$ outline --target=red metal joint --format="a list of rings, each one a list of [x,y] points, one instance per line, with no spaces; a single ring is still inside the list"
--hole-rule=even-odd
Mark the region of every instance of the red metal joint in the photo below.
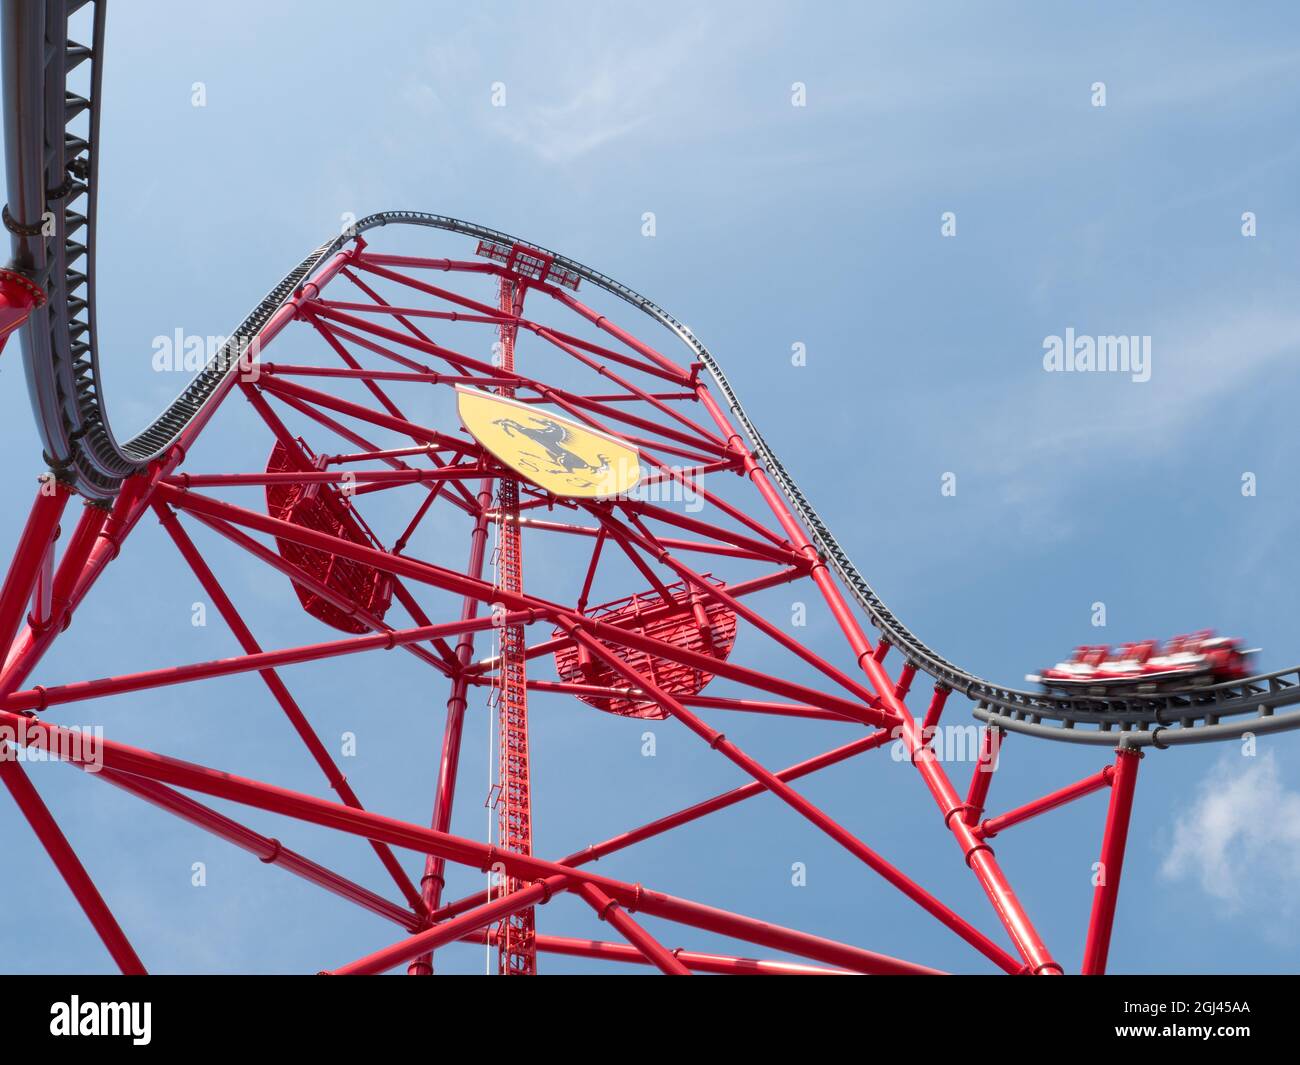
[[[35,617],[34,613],[29,611],[26,616],[26,620],[29,628],[33,636],[38,636],[52,628],[56,619],[52,613],[43,620],[39,620]]]

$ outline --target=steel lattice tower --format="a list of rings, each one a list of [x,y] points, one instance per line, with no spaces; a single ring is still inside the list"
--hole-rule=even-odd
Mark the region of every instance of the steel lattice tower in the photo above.
[[[532,855],[532,812],[529,755],[526,648],[524,626],[508,623],[501,631],[498,700],[498,841],[509,853]],[[517,596],[524,592],[518,481],[511,476],[499,478],[497,512],[499,524],[498,586],[506,595]],[[535,916],[532,906],[504,918],[498,931],[499,972],[504,975],[536,975]],[[499,309],[512,320],[522,314],[523,288],[505,277],[499,281]],[[515,344],[517,328],[510,320],[499,327],[500,364],[508,374],[515,371]],[[500,888],[504,896],[522,887],[518,879],[502,876]],[[498,394],[513,397],[515,390],[503,384]]]

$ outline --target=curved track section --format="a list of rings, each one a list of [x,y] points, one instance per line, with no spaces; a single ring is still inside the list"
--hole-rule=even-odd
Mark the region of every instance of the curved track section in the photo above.
[[[5,220],[13,239],[13,266],[44,288],[49,302],[33,311],[22,340],[26,376],[47,459],[56,476],[91,501],[109,502],[125,480],[164,454],[221,393],[223,381],[237,368],[240,352],[325,260],[360,233],[392,224],[428,227],[504,244],[527,243],[494,229],[440,215],[405,211],[382,212],[365,217],[349,232],[321,245],[289,271],[241,323],[228,343],[146,429],[126,442],[116,439],[103,403],[95,317],[95,222],[105,0],[7,0],[4,6],[3,91],[8,106],[5,127],[9,203]],[[567,270],[646,313],[673,333],[707,370],[746,433],[754,454],[767,468],[824,557],[888,644],[939,684],[976,701],[976,717],[1000,727],[1042,737],[1082,743],[1169,746],[1300,726],[1300,713],[1275,715],[1277,709],[1300,703],[1300,666],[1189,692],[1125,698],[1051,695],[997,685],[959,667],[925,644],[898,619],[867,582],[748,415],[717,360],[689,330],[657,305],[611,277],[543,248]],[[81,40],[72,36],[73,23],[81,27]]]

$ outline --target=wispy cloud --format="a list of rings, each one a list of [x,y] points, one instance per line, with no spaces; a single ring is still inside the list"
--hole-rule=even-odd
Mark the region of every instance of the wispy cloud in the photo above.
[[[507,116],[501,127],[502,134],[548,163],[562,164],[574,161],[612,142],[649,122],[652,116],[646,106],[644,82],[627,83],[611,66],[605,66],[586,82],[575,86],[564,96],[552,102],[544,100],[529,102]]]
[[[716,89],[725,88],[729,72],[746,57],[736,39],[744,30],[727,29],[730,47],[721,59],[716,47],[719,31],[717,14],[699,10],[686,17],[629,26],[614,16],[577,19],[525,18],[506,36],[481,23],[463,27],[426,49],[422,67],[409,75],[400,93],[403,105],[426,115],[436,124],[460,125],[468,114],[474,116],[473,133],[502,138],[547,165],[561,166],[582,160],[651,124],[675,136],[700,134],[700,98],[707,95],[716,106]],[[489,88],[497,80],[505,86],[505,106],[488,107]],[[465,107],[467,92],[477,95],[483,106]],[[702,92],[700,80],[707,81],[711,91]],[[483,41],[493,41],[493,49],[483,49]]]
[[[1205,781],[1192,805],[1176,820],[1171,846],[1161,866],[1165,878],[1194,882],[1231,915],[1259,902],[1290,915],[1300,910],[1300,792],[1286,787],[1272,750],[1256,758],[1224,757]]]
[[[1047,503],[1069,491],[1073,475],[1084,470],[1111,470],[1114,462],[1157,459],[1182,448],[1190,435],[1201,431],[1214,405],[1241,391],[1258,387],[1261,377],[1293,359],[1300,345],[1300,315],[1284,304],[1219,306],[1210,311],[1188,308],[1162,316],[1162,322],[1152,326],[1152,381],[1138,384],[1118,374],[1038,374],[1024,388],[1008,391],[1000,380],[993,408],[1003,414],[983,420],[983,440],[969,450],[974,459],[1005,480],[1006,491]],[[1024,360],[1037,363],[1042,352],[1032,347],[1025,351]]]
[[[1145,81],[1136,81],[1126,101],[1136,108],[1147,108],[1166,114],[1170,108],[1219,102],[1232,95],[1240,95],[1251,86],[1280,77],[1290,77],[1300,59],[1300,53],[1293,49],[1284,49],[1261,55],[1257,50],[1224,56],[1206,55],[1187,56],[1182,62],[1174,61],[1167,69]]]

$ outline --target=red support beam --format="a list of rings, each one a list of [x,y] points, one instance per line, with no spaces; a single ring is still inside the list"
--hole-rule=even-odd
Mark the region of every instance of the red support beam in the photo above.
[[[431,823],[434,831],[449,832],[457,780],[469,678],[463,670],[473,656],[474,632],[466,632],[459,638],[455,650],[459,671],[454,675],[447,705]],[[480,513],[472,530],[467,575],[481,579],[486,555],[487,527],[487,510],[492,498],[492,479],[484,479],[479,486]],[[438,909],[445,884],[445,858],[427,855],[421,885],[422,898],[427,912],[432,913]],[[433,956],[431,951],[416,958],[408,969],[408,975],[432,975]],[[468,621],[477,617],[480,601],[477,597],[467,596],[462,600],[461,619]]]
[[[22,768],[14,759],[5,741],[0,740],[0,779],[7,788],[120,970],[124,975],[144,975],[146,970],[124,933],[68,841]],[[22,729],[24,719],[20,718],[10,723],[12,729]]]
[[[1139,764],[1143,754],[1135,748],[1117,747],[1108,809],[1082,967],[1083,975],[1101,975],[1105,972],[1120,883]]]
[[[552,894],[565,889],[568,879],[563,876],[553,876],[500,897],[484,905],[332,971],[332,975],[373,975],[381,973],[421,955],[429,954],[438,947],[458,939],[518,912],[548,901]]]
[[[922,729],[922,735],[926,742],[930,742],[944,710],[951,690],[946,684],[940,682],[935,684],[932,697],[923,720]]]
[[[1114,766],[1107,766],[1098,772],[1031,802],[992,818],[985,819],[978,827],[978,834],[985,838],[991,838],[1006,829],[1109,786],[1113,780]]]
[[[782,961],[761,960],[675,949],[671,953],[689,970],[720,975],[785,976],[813,975],[820,976],[854,975],[849,970],[833,969]],[[538,951],[606,961],[640,964],[652,964],[639,950],[629,945],[540,934],[537,938]],[[468,937],[466,941],[493,943],[495,933]]]
[[[39,628],[29,623],[18,639],[7,648],[8,654],[0,680],[0,695],[14,690],[31,670],[58,633],[66,627],[77,604],[118,548],[111,538],[101,539],[110,516],[104,507],[86,504],[53,575],[48,616]],[[124,501],[120,495],[114,511],[119,514],[131,509],[131,495]]]
[[[845,715],[821,710],[806,704],[772,702],[734,698],[684,694],[678,697],[684,705],[695,708],[742,712],[859,724],[856,720]],[[586,698],[608,699],[611,695],[638,695],[631,687],[614,687],[528,679],[527,689]],[[488,686],[493,682],[476,676],[472,683],[481,686]]]
[[[576,893],[586,901],[603,921],[610,923],[648,961],[666,975],[683,976],[692,975],[690,969],[652,937],[613,900],[598,888],[588,883],[579,883],[576,887]]]
[[[412,931],[418,927],[418,919],[412,912],[287,848],[278,840],[261,834],[165,785],[109,769],[102,768],[91,776],[100,778],[225,840],[258,857],[263,863],[276,866]]]
[[[167,479],[166,483],[186,488],[256,486],[291,484],[325,484],[352,483],[366,485],[381,485],[386,487],[451,480],[471,480],[483,477],[488,471],[481,465],[454,464],[427,469],[383,470],[323,470],[194,475],[181,473]]]
[[[19,691],[0,700],[6,710],[41,711],[56,705],[254,671],[379,649],[386,649],[433,638],[492,628],[495,619],[488,617],[342,639],[315,644],[213,660],[111,677]],[[538,611],[505,612],[502,617],[518,622],[530,622],[537,619]]]
[[[0,661],[7,655],[23,618],[23,613],[37,583],[43,564],[58,534],[59,523],[69,498],[68,488],[48,476],[42,481],[15,549],[0,594]]]
[[[1000,751],[1004,735],[1002,729],[986,726],[981,729],[980,746],[966,800],[961,815],[964,821],[970,825],[975,825],[983,812],[994,774],[999,763]]]

